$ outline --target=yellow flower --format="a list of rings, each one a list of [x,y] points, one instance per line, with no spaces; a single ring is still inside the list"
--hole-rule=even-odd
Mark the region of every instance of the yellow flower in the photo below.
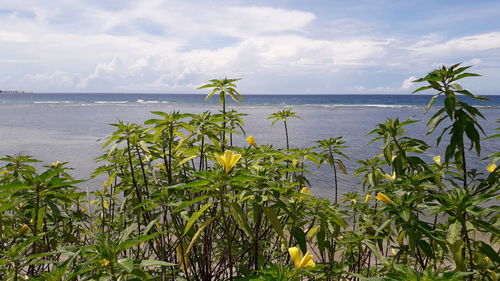
[[[257,145],[255,140],[253,136],[248,136],[250,137],[246,138],[246,141],[251,145],[256,148],[257,148]]]
[[[83,213],[86,213],[88,211],[87,208],[85,208],[81,209],[82,214]]]
[[[61,161],[57,161],[50,164],[52,165],[50,166],[55,167],[59,166],[60,162]]]
[[[312,259],[312,255],[307,252],[303,257],[300,248],[296,247],[293,247],[288,249],[288,251],[293,261],[296,268],[311,268],[315,267],[315,263]]]
[[[230,150],[226,150],[223,155],[214,154],[218,162],[221,166],[225,168],[226,173],[228,174],[232,168],[238,161],[241,157],[241,154],[237,154],[234,152]]]
[[[378,192],[376,197],[374,198],[376,199],[383,202],[387,204],[395,204],[392,200],[383,193],[382,192]]]
[[[5,174],[9,173],[9,170],[2,170],[4,171],[0,171],[0,176]]]
[[[110,261],[106,259],[102,259],[101,261],[101,265],[104,266],[108,266],[110,263]]]
[[[292,166],[295,167],[298,165],[299,161],[298,159],[293,159],[292,162]]]
[[[353,204],[355,204],[357,203],[357,201],[355,198],[350,200]]]
[[[491,173],[497,168],[497,165],[493,163],[491,163],[491,164],[487,166],[486,170]]]
[[[384,156],[384,155],[382,152],[380,155],[379,153],[376,157],[380,158]]]
[[[365,197],[364,203],[368,203],[372,196],[369,194],[368,193]]]
[[[18,230],[17,234],[21,234],[31,229],[29,227],[27,224],[25,224]]]
[[[439,165],[441,164],[441,158],[438,154],[437,156],[434,156],[433,159],[436,164]]]
[[[383,176],[387,179],[391,180],[395,180],[396,179],[396,175],[394,171],[392,174],[393,175],[391,175],[384,173]]]
[[[303,194],[310,194],[311,192],[311,190],[306,187],[303,187],[300,192]],[[305,200],[309,197],[305,196],[301,196],[301,200]]]

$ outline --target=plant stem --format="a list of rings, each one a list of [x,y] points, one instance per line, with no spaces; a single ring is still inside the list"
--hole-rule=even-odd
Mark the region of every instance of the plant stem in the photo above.
[[[223,121],[222,138],[221,151],[224,151],[225,147],[225,141],[226,123],[226,109],[225,98],[225,94],[222,94],[221,92],[222,97],[223,115]]]

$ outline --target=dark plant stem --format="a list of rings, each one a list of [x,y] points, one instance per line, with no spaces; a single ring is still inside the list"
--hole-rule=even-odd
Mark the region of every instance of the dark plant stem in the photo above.
[[[137,183],[133,167],[131,152],[130,142],[128,138],[127,139],[126,144],[127,142],[127,148],[128,158],[131,174],[133,186],[134,186],[137,198],[140,201],[138,202],[142,202],[142,200],[139,188],[137,184]]]
[[[289,150],[289,140],[287,124],[286,120],[283,120],[284,124],[286,140],[286,149]],[[287,170],[289,166],[289,162],[287,159],[286,164],[286,165]],[[285,175],[285,178],[288,178],[288,170]]]
[[[284,120],[284,124],[286,139],[286,149],[288,150],[290,149],[289,142],[288,129],[286,120]]]
[[[204,154],[204,137],[203,135],[201,141],[200,154],[199,171],[202,171],[203,170]]]
[[[173,128],[172,123],[169,127],[169,136],[168,155],[168,171],[167,169],[168,176],[168,184],[171,185],[172,183],[172,151],[173,137],[174,139],[173,132]]]
[[[222,138],[221,151],[224,151],[225,147],[226,133],[226,107],[225,98],[224,94],[222,94],[222,98],[223,114],[223,123],[222,134]]]
[[[465,151],[463,141],[463,139],[460,148],[460,149],[462,164],[463,182],[463,187],[466,191],[468,189],[467,180],[467,168],[465,155]]]
[[[339,203],[338,202],[338,189],[337,172],[335,163],[333,163],[334,178],[335,188],[335,204]]]
[[[139,160],[143,177],[146,193],[148,190],[148,183],[145,168],[145,166],[142,160],[141,154],[139,148],[137,144],[136,146],[136,150]]]
[[[474,263],[473,259],[474,259],[472,250],[471,245],[470,238],[468,234],[467,225],[466,227],[467,216],[467,212],[464,212],[462,218],[461,223],[461,227],[462,235],[467,247],[467,249],[469,256],[469,270],[472,272],[474,269]],[[471,275],[470,275],[468,280],[472,280],[473,276]],[[464,252],[464,258],[466,257]]]

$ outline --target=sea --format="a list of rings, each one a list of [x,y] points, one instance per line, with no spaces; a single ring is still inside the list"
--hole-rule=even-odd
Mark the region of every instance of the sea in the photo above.
[[[90,179],[94,169],[100,165],[94,159],[102,154],[103,139],[114,131],[114,127],[108,125],[120,121],[139,124],[153,117],[151,111],[200,113],[204,111],[219,112],[218,96],[206,101],[202,94],[193,94],[67,93],[27,93],[21,94],[0,94],[0,156],[19,154],[30,155],[42,161],[46,165],[56,161],[67,162],[73,168],[72,175],[78,179],[89,179],[79,187],[90,191],[102,188],[102,179]],[[284,128],[282,123],[271,124],[268,115],[285,108],[290,108],[302,118],[288,120],[291,148],[302,148],[314,145],[316,140],[342,136],[349,147],[344,150],[350,159],[343,159],[348,173],[339,175],[339,193],[363,190],[353,172],[360,166],[356,161],[371,158],[381,153],[381,143],[368,144],[372,136],[366,134],[388,117],[404,119],[422,120],[409,126],[408,136],[423,139],[433,146],[423,157],[430,161],[434,155],[444,155],[446,140],[439,146],[435,146],[436,133],[426,137],[426,124],[435,109],[425,115],[424,110],[432,95],[426,94],[370,94],[356,95],[337,94],[333,95],[246,95],[241,103],[229,102],[226,107],[248,115],[244,117],[246,135],[254,136],[258,144],[271,144],[278,148],[285,148]],[[500,95],[486,96],[490,101],[477,101],[463,96],[463,100],[476,106],[486,117],[479,122],[488,136],[498,132],[500,113]],[[308,176],[314,194],[331,199],[334,193],[332,171],[328,166],[317,167],[310,162]],[[483,158],[499,150],[500,138],[482,140],[482,152],[479,157],[472,152],[467,155],[471,167],[483,173],[488,162]],[[236,144],[245,144],[245,136],[237,135],[233,138]],[[441,106],[442,101],[438,100],[434,108]]]

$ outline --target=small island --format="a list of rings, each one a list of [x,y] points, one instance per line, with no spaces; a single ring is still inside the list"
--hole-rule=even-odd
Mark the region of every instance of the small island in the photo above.
[[[0,94],[24,94],[28,92],[23,91],[13,90],[0,90]]]

